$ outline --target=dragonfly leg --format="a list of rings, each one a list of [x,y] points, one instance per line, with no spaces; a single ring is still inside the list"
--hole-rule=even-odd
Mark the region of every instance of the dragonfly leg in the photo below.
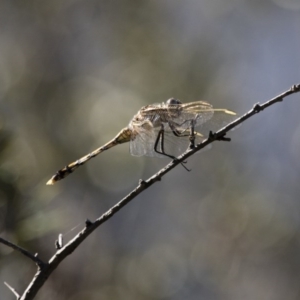
[[[180,137],[188,136],[189,134],[186,133],[186,132],[188,128],[185,129],[181,131],[177,129],[178,126],[182,126],[181,125],[174,122],[169,122],[169,125],[172,131],[175,136]],[[184,121],[183,125],[185,123]]]
[[[170,126],[173,125],[171,126],[177,127],[181,127],[185,124],[189,122],[189,120],[185,120],[185,121],[181,123],[173,122],[175,121],[170,121],[168,122]],[[185,128],[185,130],[183,132],[187,130]]]
[[[174,160],[178,160],[177,159],[176,157],[169,154],[165,153],[164,148],[164,129],[163,125],[162,125],[160,130],[157,136],[154,147],[155,152],[168,157]],[[187,162],[182,162],[181,164],[187,171],[191,171],[183,164]],[[158,150],[158,145],[160,141],[160,145],[161,151]]]
[[[164,147],[164,131],[163,124],[162,126],[158,133],[155,143],[154,148],[155,152],[168,157],[174,159],[176,159],[177,158],[173,156],[166,153],[165,154]],[[160,141],[160,145],[161,151],[158,150],[158,145]]]
[[[185,123],[188,122],[188,120],[182,123],[182,125],[174,123],[169,123],[170,127],[171,128],[174,135],[177,136],[181,137],[184,136],[189,136],[190,144],[189,148],[192,149],[196,148],[195,147],[195,140],[196,136],[195,131],[195,127],[196,117],[195,119],[189,120],[190,122],[190,126],[182,131],[181,132],[175,127],[177,126],[181,126]],[[186,133],[186,132],[188,128],[190,129],[189,133]]]
[[[192,120],[191,123],[190,130],[190,134],[189,141],[190,139],[190,144],[189,148],[192,149],[196,148],[195,147],[195,129],[194,131],[195,124],[195,120]]]
[[[170,123],[169,121],[169,125],[172,130],[173,134],[178,137],[190,136],[189,137],[190,142],[189,149],[194,149],[195,147],[195,140],[196,136],[194,128],[195,126],[195,120],[191,120],[191,126],[189,127],[190,131],[189,133],[186,132],[188,128],[184,129],[183,131],[179,131],[176,127],[175,123]],[[185,123],[184,121],[183,125]]]

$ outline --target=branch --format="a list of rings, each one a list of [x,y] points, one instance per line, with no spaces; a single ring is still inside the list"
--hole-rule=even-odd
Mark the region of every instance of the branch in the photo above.
[[[137,196],[156,182],[161,180],[162,177],[186,159],[209,144],[217,140],[228,140],[225,136],[227,132],[259,112],[272,105],[283,100],[286,97],[295,93],[300,92],[300,84],[292,87],[292,88],[267,102],[261,105],[257,104],[253,107],[253,109],[215,133],[211,133],[209,137],[201,143],[197,145],[192,149],[189,149],[175,160],[171,161],[169,164],[147,180],[146,181],[140,180],[139,185],[134,190],[115,205],[100,217],[93,222],[88,220],[84,229],[78,233],[75,237],[64,246],[58,250],[55,254],[43,268],[39,268],[33,279],[20,299],[25,300],[33,299],[39,290],[47,279],[60,263],[78,247],[94,230],[109,219],[123,207]]]
[[[17,297],[15,298],[20,299],[20,295],[17,293],[15,289],[10,286],[7,282],[4,282],[4,283],[8,288],[8,289],[12,291],[12,293]]]
[[[32,254],[26,250],[22,248],[21,247],[14,244],[13,243],[6,240],[0,237],[0,242],[5,245],[13,249],[18,251],[24,255],[25,256],[31,259],[36,264],[41,268],[46,264],[41,260],[38,258],[37,254],[35,255]]]

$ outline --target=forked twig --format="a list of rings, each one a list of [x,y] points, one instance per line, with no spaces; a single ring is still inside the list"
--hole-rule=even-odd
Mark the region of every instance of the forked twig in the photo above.
[[[3,283],[8,287],[8,289],[12,291],[12,292],[16,297],[16,299],[20,299],[20,296],[13,287],[12,287],[6,282]]]
[[[60,263],[66,257],[72,253],[94,230],[109,219],[123,207],[141,193],[156,182],[161,180],[162,177],[174,168],[196,152],[207,146],[209,144],[217,140],[229,140],[225,136],[227,132],[259,112],[272,105],[283,100],[286,97],[295,93],[300,92],[300,83],[285,92],[270,100],[261,105],[257,104],[248,112],[215,133],[210,134],[209,138],[197,145],[193,148],[188,150],[176,159],[171,162],[157,173],[145,181],[140,179],[139,185],[130,193],[105,213],[93,222],[86,222],[85,228],[81,231],[70,241],[66,245],[59,249],[57,251],[54,256],[50,259],[49,263],[44,265],[43,268],[39,268],[33,279],[23,294],[20,299],[25,300],[33,299],[39,290],[47,279]]]
[[[1,243],[21,253],[25,256],[31,259],[36,264],[40,267],[42,268],[45,264],[42,260],[39,259],[37,255],[34,255],[32,254],[28,251],[19,246],[18,246],[11,242],[0,237],[0,243]]]

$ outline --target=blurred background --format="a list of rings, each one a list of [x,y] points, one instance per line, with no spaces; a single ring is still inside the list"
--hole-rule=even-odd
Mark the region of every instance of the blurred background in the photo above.
[[[56,1],[19,1],[1,0],[0,16],[0,235],[39,255],[46,262],[55,252],[54,242],[61,232],[66,243],[83,228],[86,217],[93,221],[135,188],[140,178],[147,179],[168,163],[168,159],[130,156],[128,144],[124,144],[102,154],[54,186],[45,186],[46,182],[59,168],[97,148],[115,136],[142,106],[176,97],[185,102],[205,99],[216,107],[225,107],[241,114],[286,90],[300,81],[300,0],[226,0],[177,1],[173,0],[114,1],[78,0]],[[215,142],[211,150],[189,158],[187,165],[193,171],[187,172],[180,166],[142,194],[96,231],[70,256],[61,264],[39,292],[36,299],[78,300],[83,299],[231,299],[300,299],[300,138],[300,95],[296,94],[260,113],[229,134],[233,142]],[[21,294],[37,270],[32,261],[0,244],[0,293],[2,299],[14,299],[13,294],[3,285],[5,280]]]

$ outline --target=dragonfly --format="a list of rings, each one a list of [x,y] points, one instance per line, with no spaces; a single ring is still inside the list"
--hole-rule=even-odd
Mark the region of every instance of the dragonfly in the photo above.
[[[129,123],[129,125],[121,130],[112,140],[81,158],[67,165],[55,173],[46,185],[52,185],[64,178],[73,172],[80,166],[101,153],[117,145],[129,142],[131,155],[136,156],[167,157],[175,159],[178,154],[184,152],[188,147],[193,148],[195,144],[201,142],[206,136],[194,129],[202,127],[208,122],[208,127],[214,125],[224,125],[232,120],[236,113],[230,110],[221,108],[215,108],[207,102],[203,101],[199,101],[184,103],[175,98],[171,98],[165,102],[153,104],[142,107]]]

